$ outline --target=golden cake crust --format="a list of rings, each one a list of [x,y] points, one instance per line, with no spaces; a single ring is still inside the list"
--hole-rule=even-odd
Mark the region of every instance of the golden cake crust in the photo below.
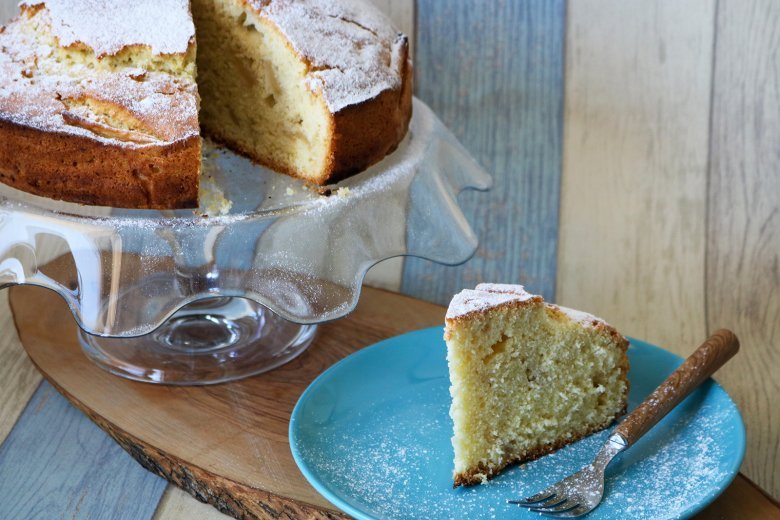
[[[401,83],[396,88],[388,89],[371,99],[358,104],[345,107],[334,115],[331,133],[333,137],[331,141],[330,164],[317,184],[332,183],[359,172],[378,162],[395,149],[407,133],[412,111],[412,79],[413,75],[411,62],[408,58],[408,40],[402,34],[404,57],[401,61],[404,65],[401,75]]]
[[[0,120],[0,139],[4,143],[0,148],[0,181],[17,189],[49,198],[87,204],[129,208],[151,208],[162,209],[196,207],[198,198],[198,174],[200,163],[200,139],[196,136],[172,144],[135,149],[99,142],[86,137],[71,134],[49,132]]]
[[[48,5],[38,1],[22,4],[22,14],[0,32],[0,181],[29,193],[72,202],[119,207],[169,209],[197,206],[201,148],[197,118],[198,100],[195,84],[187,76],[145,70],[141,67],[109,65],[108,60],[131,59],[132,52],[150,59],[185,61],[187,53],[194,53],[194,32],[186,1],[167,2],[162,9],[150,0],[133,3],[130,8],[142,19],[158,16],[165,20],[178,20],[179,30],[161,37],[139,30],[137,39],[122,7],[113,10],[109,4],[94,6],[91,2],[75,0],[51,0]],[[79,22],[95,30],[83,30],[80,39],[70,32]],[[115,33],[104,29],[116,22],[119,28]],[[83,62],[64,65],[74,55]],[[160,51],[170,51],[171,55],[161,56]]]
[[[505,468],[514,464],[520,464],[535,460],[545,455],[552,453],[565,446],[576,442],[609,426],[619,417],[626,413],[626,409],[624,408],[612,418],[602,424],[593,426],[582,431],[574,435],[568,439],[561,439],[554,443],[542,445],[530,450],[522,457],[516,457],[507,459],[503,464],[490,466],[481,463],[476,467],[454,475],[453,487],[476,485],[483,483],[486,479],[490,479],[496,476]]]

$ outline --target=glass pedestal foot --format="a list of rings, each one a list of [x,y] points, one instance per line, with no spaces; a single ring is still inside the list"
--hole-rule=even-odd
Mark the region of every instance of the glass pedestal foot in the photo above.
[[[81,345],[87,356],[107,371],[123,377],[143,382],[182,385],[201,385],[227,382],[258,374],[275,368],[292,360],[304,351],[314,339],[316,325],[299,325],[283,319],[261,305],[245,298],[214,298],[192,303],[177,312],[159,328],[150,334],[133,338],[107,338],[95,336],[79,331]]]

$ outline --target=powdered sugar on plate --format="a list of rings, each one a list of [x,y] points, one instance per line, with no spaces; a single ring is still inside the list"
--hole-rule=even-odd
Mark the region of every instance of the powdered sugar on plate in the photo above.
[[[291,447],[306,477],[332,502],[356,518],[418,519],[507,518],[539,518],[533,513],[505,501],[532,495],[589,464],[611,431],[602,431],[533,462],[511,468],[482,486],[452,489],[452,425],[449,415],[449,381],[440,327],[396,337],[360,352],[328,370],[302,397],[294,413],[291,428]],[[744,429],[736,407],[721,388],[709,380],[632,447],[616,458],[607,470],[605,496],[593,518],[686,518],[701,509],[725,488],[737,472],[744,453]],[[632,365],[629,409],[636,407],[677,365],[678,358],[656,347],[634,341],[628,352]]]

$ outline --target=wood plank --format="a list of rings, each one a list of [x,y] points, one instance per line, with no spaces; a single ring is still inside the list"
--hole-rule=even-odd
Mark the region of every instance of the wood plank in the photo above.
[[[8,305],[7,296],[8,291],[0,291],[0,443],[4,440],[14,425],[41,381],[41,377],[20,344]]]
[[[658,344],[681,355],[688,355],[706,336],[704,309],[704,279],[706,184],[711,73],[715,9],[714,1],[646,2],[639,0],[597,0],[569,2],[566,75],[566,100],[561,215],[558,264],[557,302],[589,311],[607,319],[623,333]]]
[[[199,501],[183,490],[170,483],[160,502],[154,517],[157,520],[167,519],[170,520],[188,520],[192,519],[203,520],[226,520],[230,518],[210,505]]]
[[[734,481],[714,502],[694,518],[698,520],[737,520],[750,519],[775,520],[780,519],[780,505],[769,497],[752,482],[741,474],[738,474]]]
[[[298,397],[313,379],[334,362],[367,345],[400,333],[443,323],[444,308],[367,287],[356,311],[344,320],[322,325],[313,347],[290,363],[265,374],[229,384],[204,387],[175,387],[138,383],[113,376],[94,365],[81,353],[75,333],[75,324],[60,298],[48,291],[31,287],[17,287],[12,290],[11,300],[22,340],[35,363],[66,397],[87,414],[145,466],[236,517],[276,518],[281,517],[342,518],[340,514],[306,482],[292,459],[287,434],[290,413]],[[49,311],[41,316],[40,308],[45,308]]]
[[[748,450],[743,470],[749,478],[776,498],[780,498],[780,408],[777,401],[780,394],[780,213],[780,3],[772,0],[720,0],[718,10],[712,122],[706,281],[708,328],[731,327],[738,333],[744,347],[731,368],[720,379],[741,408],[747,426]]]
[[[120,511],[124,518],[150,518],[166,486],[166,481],[146,471],[85,416],[73,407],[47,383],[42,383],[13,429],[0,448],[0,517],[9,518],[108,518]]]
[[[416,259],[405,260],[402,292],[444,304],[461,289],[483,281],[519,282],[548,298],[554,294],[561,152],[565,8],[564,0],[530,0],[506,2],[489,2],[422,0],[418,2],[416,53],[416,92],[439,116],[483,166],[494,175],[494,187],[490,193],[467,192],[460,196],[461,207],[481,240],[481,247],[473,259],[459,267],[447,267]]]
[[[0,25],[5,23],[18,13],[18,0],[0,0]]]

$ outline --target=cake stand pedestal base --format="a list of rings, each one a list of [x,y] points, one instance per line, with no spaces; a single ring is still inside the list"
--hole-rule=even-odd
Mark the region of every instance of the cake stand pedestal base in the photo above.
[[[263,306],[245,298],[212,298],[191,303],[177,312],[159,328],[150,334],[133,338],[109,338],[94,336],[80,330],[78,334],[82,349],[93,361],[106,370],[117,375],[142,382],[182,385],[198,385],[222,383],[262,373],[280,366],[300,355],[314,339],[316,325],[300,325],[284,320]]]

